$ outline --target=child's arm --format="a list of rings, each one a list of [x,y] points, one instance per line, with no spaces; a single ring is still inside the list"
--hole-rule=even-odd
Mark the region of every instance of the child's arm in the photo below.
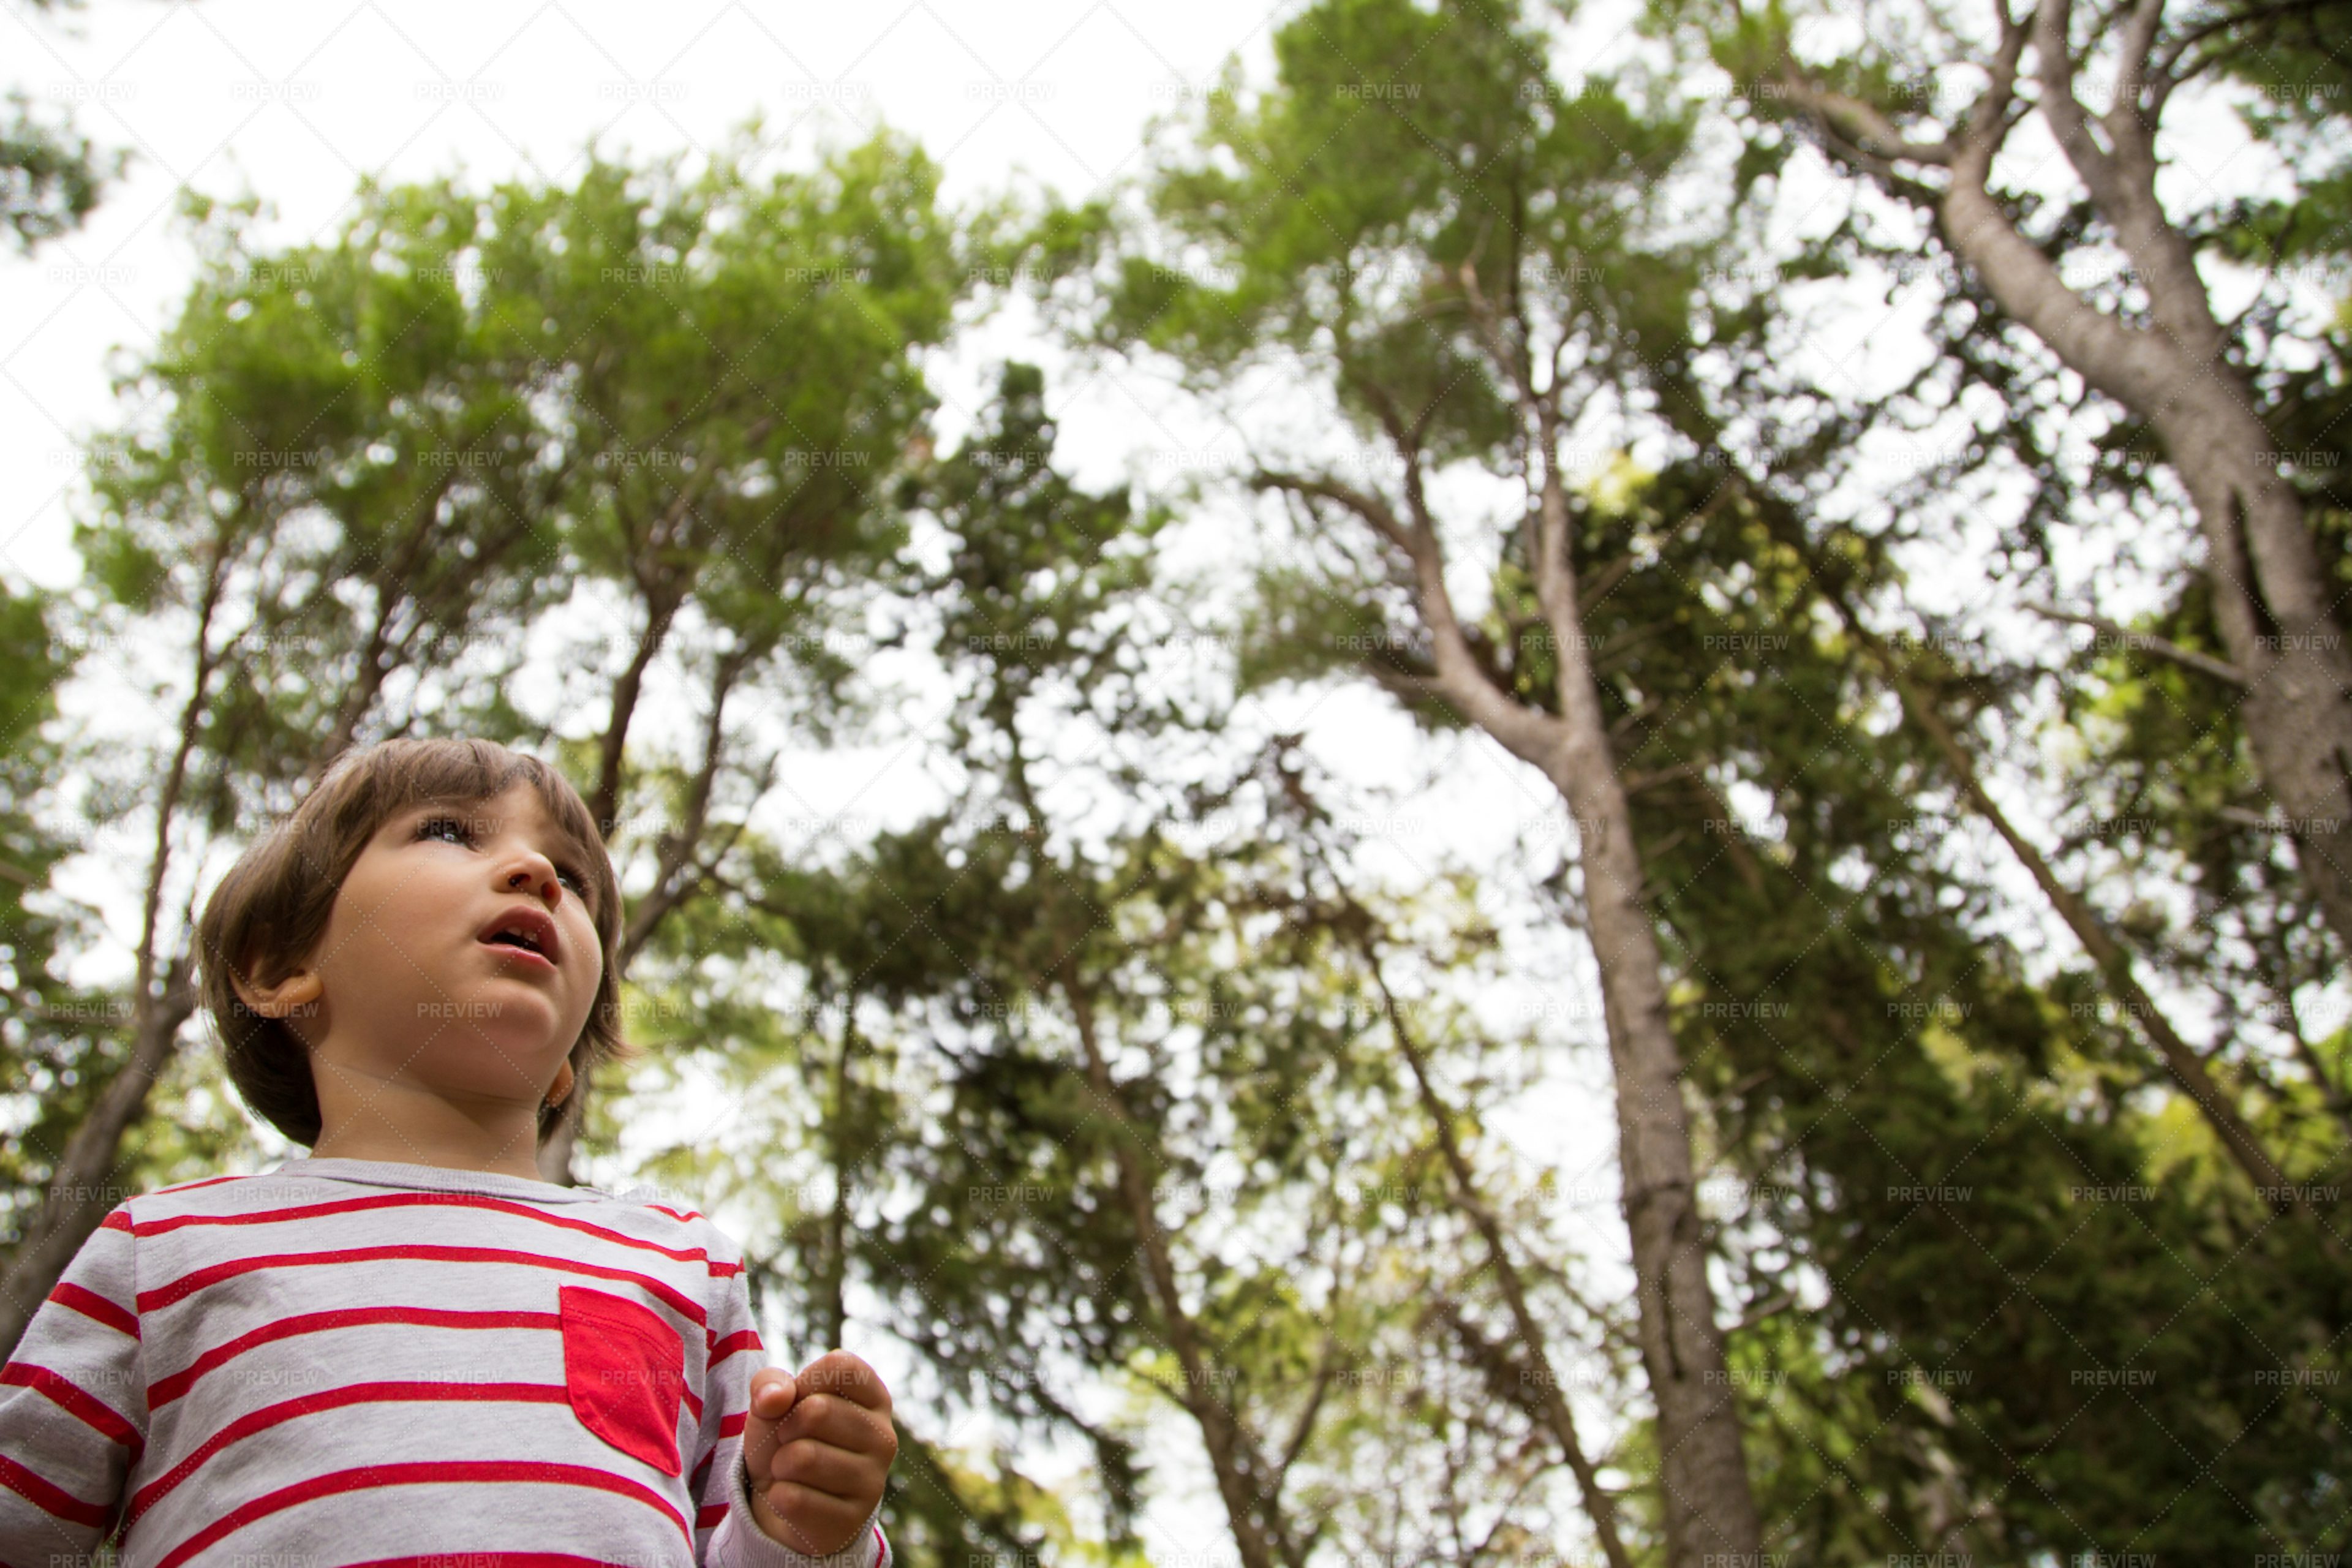
[[[47,1300],[37,1310],[0,1377],[0,1561],[15,1563],[88,1561],[94,1546],[116,1526],[130,1469],[143,1449],[149,1421],[139,1321],[130,1209],[118,1205],[84,1244]]]
[[[709,1568],[891,1568],[895,1555],[878,1522],[879,1504],[844,1548],[822,1558],[797,1551],[768,1535],[758,1520],[746,1488],[741,1440],[747,1426],[774,1426],[750,1415],[751,1378],[765,1365],[764,1351],[753,1324],[746,1288],[740,1271],[730,1279],[709,1323],[714,1348],[705,1387],[701,1435],[688,1475],[698,1507],[696,1528],[713,1527],[698,1560]]]

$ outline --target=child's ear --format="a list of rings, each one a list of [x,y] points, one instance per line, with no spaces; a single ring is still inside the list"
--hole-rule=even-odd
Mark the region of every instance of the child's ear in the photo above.
[[[232,971],[230,982],[239,999],[251,1011],[265,1017],[284,1018],[323,995],[323,978],[311,970],[297,967],[279,979],[267,984],[249,980],[245,974]]]

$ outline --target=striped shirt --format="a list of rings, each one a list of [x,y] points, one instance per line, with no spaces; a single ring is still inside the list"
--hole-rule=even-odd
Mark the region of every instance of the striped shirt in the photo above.
[[[294,1159],[264,1174],[191,1182],[131,1198],[111,1210],[37,1312],[0,1377],[0,1565],[68,1568],[113,1539],[121,1568],[888,1568],[893,1554],[876,1517],[838,1553],[814,1558],[772,1541],[753,1521],[740,1453],[751,1374],[765,1363],[735,1245],[700,1214],[506,1174],[347,1159]]]

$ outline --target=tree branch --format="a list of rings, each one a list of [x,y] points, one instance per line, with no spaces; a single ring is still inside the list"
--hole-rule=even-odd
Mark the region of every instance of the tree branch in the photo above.
[[[2090,119],[2075,95],[2074,64],[2067,37],[2073,0],[2041,0],[2032,33],[2041,96],[2037,106],[2095,202],[2104,212],[2113,215],[2125,199],[2114,158],[2090,134]]]
[[[1874,165],[1874,171],[1891,174],[1895,162],[1948,167],[1958,154],[1958,148],[1948,137],[1927,142],[1910,140],[1876,105],[1821,86],[1803,76],[1791,61],[1783,60],[1776,85],[1809,113],[1825,135],[1835,138],[1851,160]]]
[[[1306,475],[1260,468],[1252,471],[1244,480],[1253,489],[1276,489],[1328,500],[1357,514],[1396,548],[1411,555],[1414,545],[1409,530],[1384,500],[1325,476]]]
[[[2227,662],[2185,647],[2153,634],[2134,631],[2104,616],[2069,612],[2038,603],[2024,606],[2045,618],[2086,626],[2121,640],[2126,647],[2142,649],[2179,664],[2216,680],[2242,689],[2249,685],[2247,675]]]

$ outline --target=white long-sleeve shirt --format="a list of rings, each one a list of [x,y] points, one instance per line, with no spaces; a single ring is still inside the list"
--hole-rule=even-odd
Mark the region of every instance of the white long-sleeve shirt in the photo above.
[[[121,1568],[327,1568],[362,1563],[434,1568],[889,1568],[893,1554],[876,1518],[842,1551],[819,1559],[769,1539],[752,1520],[740,1452],[751,1375],[764,1363],[736,1247],[700,1214],[505,1174],[344,1159],[294,1159],[264,1174],[193,1182],[130,1198],[112,1210],[42,1304],[0,1376],[0,1565],[68,1568],[115,1538]]]

